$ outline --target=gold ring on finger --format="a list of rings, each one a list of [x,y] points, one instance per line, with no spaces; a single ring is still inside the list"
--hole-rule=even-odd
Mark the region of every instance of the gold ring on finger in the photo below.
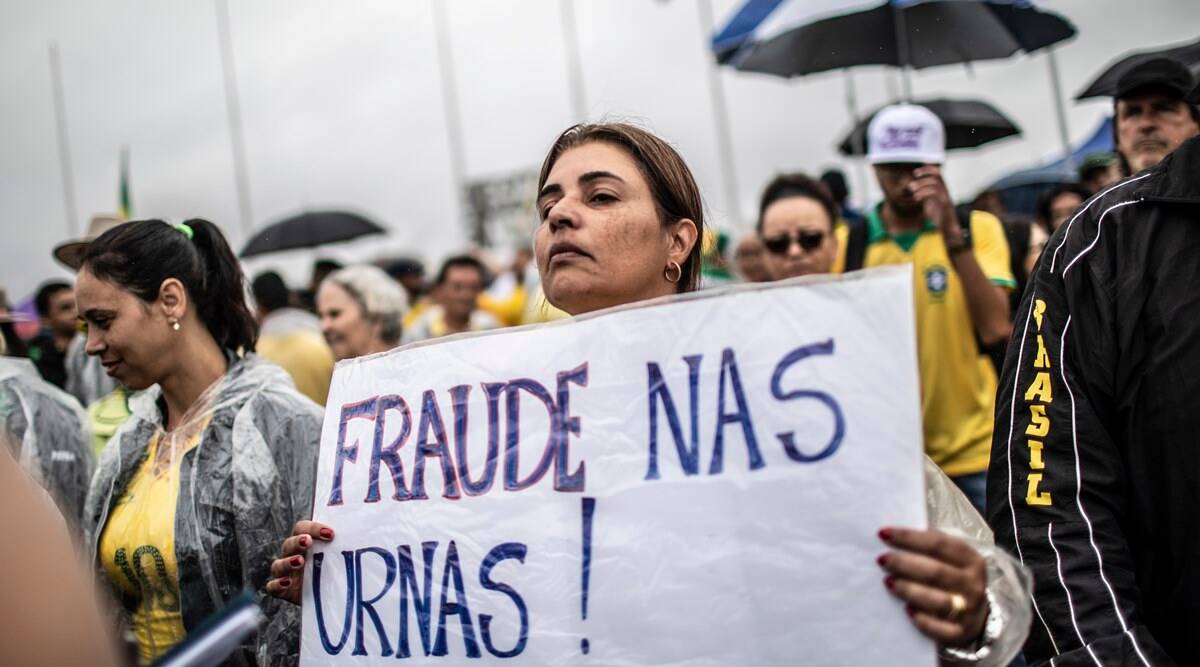
[[[959,593],[952,593],[950,596],[950,609],[947,618],[951,620],[955,620],[959,618],[967,608],[967,602],[964,596]]]

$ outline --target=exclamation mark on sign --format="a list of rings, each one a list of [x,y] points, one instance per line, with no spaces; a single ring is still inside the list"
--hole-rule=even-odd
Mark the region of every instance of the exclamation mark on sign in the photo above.
[[[581,589],[582,593],[581,600],[581,611],[583,620],[587,620],[590,574],[592,531],[592,525],[596,499],[584,497],[582,501],[582,542]],[[585,637],[581,639],[581,650],[584,655],[589,653],[590,648],[588,639]]]

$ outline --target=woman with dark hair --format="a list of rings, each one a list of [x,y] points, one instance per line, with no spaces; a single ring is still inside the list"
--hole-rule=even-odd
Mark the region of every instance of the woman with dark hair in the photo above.
[[[103,454],[89,491],[83,521],[91,555],[112,589],[144,664],[153,661],[243,589],[261,590],[277,545],[296,520],[309,516],[322,417],[320,408],[297,392],[285,371],[255,357],[256,325],[245,299],[245,279],[230,248],[216,226],[198,218],[175,226],[159,220],[134,221],[106,232],[90,245],[83,257],[76,290],[80,313],[88,326],[87,353],[99,357],[107,373],[138,394],[130,400],[133,416],[114,434]],[[298,618],[268,597],[261,604],[270,624],[260,633],[258,647],[241,646],[229,664],[285,661],[298,651]]]
[[[690,291],[698,288],[700,273],[700,240],[704,230],[702,198],[692,175],[682,157],[666,142],[643,129],[620,123],[574,125],[558,137],[546,158],[539,175],[537,208],[541,223],[534,236],[535,256],[548,302],[572,315]],[[915,627],[945,647],[944,660],[974,660],[978,641],[985,657],[991,652],[991,665],[1002,664],[1000,652],[1016,652],[1028,628],[1028,611],[1023,622],[1019,610],[1028,607],[1028,592],[1018,572],[1002,556],[985,559],[966,541],[942,531],[885,527],[879,537],[892,549],[878,559],[887,574],[884,585],[907,604]],[[299,605],[305,556],[315,540],[333,540],[333,527],[302,520],[283,544],[281,557],[274,562],[266,591]],[[944,526],[971,535],[990,532],[968,503],[943,474],[944,484],[930,483],[929,497],[943,502],[936,515]]]
[[[799,173],[777,175],[766,187],[760,199],[760,212],[756,229],[766,251],[764,264],[773,281],[806,275],[836,272],[839,242],[837,233],[838,207],[821,182]]]
[[[1037,211],[1036,224],[1031,227],[1029,250],[1025,258],[1026,273],[1031,274],[1048,240],[1059,227],[1066,223],[1079,207],[1091,197],[1090,193],[1080,185],[1075,183],[1064,183],[1054,187],[1042,195],[1037,202]]]

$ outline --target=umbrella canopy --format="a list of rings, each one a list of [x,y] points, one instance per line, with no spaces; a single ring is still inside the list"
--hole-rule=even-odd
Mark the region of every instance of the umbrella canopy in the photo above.
[[[357,214],[340,211],[320,211],[303,213],[271,224],[254,235],[243,248],[240,254],[243,258],[286,250],[316,247],[327,244],[345,241],[372,234],[386,233],[382,227]]]
[[[1200,77],[1200,40],[1193,43],[1146,51],[1133,52],[1112,63],[1102,72],[1081,92],[1075,97],[1076,101],[1094,97],[1114,96],[1118,80],[1126,71],[1143,62],[1156,58],[1168,58],[1181,63],[1191,71],[1193,77]]]
[[[946,131],[946,149],[974,148],[986,143],[1022,133],[1016,124],[991,105],[980,100],[956,100],[940,98],[913,103],[926,107],[941,119]],[[867,129],[871,120],[882,109],[877,109],[857,124],[838,146],[840,153],[848,156],[866,154]]]
[[[719,61],[743,70],[791,77],[862,65],[888,65],[918,69],[941,65],[1009,57],[1019,51],[1032,52],[1074,36],[1075,26],[1059,15],[1039,9],[1026,0],[786,0],[749,0],[713,39],[712,47]]]
[[[1042,165],[1013,172],[1008,174],[989,185],[986,189],[998,192],[1009,212],[1033,216],[1036,211],[1036,204],[1043,193],[1061,183],[1076,182],[1077,173],[1069,164],[1079,165],[1087,155],[1113,150],[1112,127],[1112,117],[1105,117],[1088,138],[1073,149],[1070,164],[1066,155],[1061,155]]]

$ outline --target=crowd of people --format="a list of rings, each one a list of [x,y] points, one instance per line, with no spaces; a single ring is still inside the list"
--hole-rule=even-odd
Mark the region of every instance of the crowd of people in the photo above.
[[[556,137],[539,173],[534,242],[501,267],[479,252],[448,257],[428,282],[421,262],[405,258],[347,265],[321,260],[306,290],[293,290],[271,270],[248,279],[217,225],[205,220],[94,220],[94,233],[55,252],[76,280],[44,283],[34,298],[42,329],[28,341],[15,334],[15,315],[0,304],[0,474],[17,464],[46,492],[98,580],[128,661],[149,665],[244,589],[254,590],[267,621],[228,664],[294,664],[298,657],[300,591],[307,555],[315,541],[334,541],[336,528],[309,520],[325,398],[336,362],[443,336],[573,316],[720,284],[730,279],[763,282],[897,264],[912,264],[929,527],[881,526],[880,584],[901,601],[914,627],[937,643],[944,664],[1172,664],[1189,662],[1188,633],[1200,620],[1200,575],[1190,562],[1200,538],[1191,511],[1197,500],[1197,462],[1188,441],[1198,414],[1186,404],[1199,377],[1190,281],[1200,269],[1200,92],[1187,69],[1170,60],[1150,60],[1123,75],[1114,100],[1115,154],[1092,155],[1080,165],[1078,181],[1047,189],[1032,221],[1008,214],[993,192],[958,206],[943,178],[946,134],[939,118],[920,105],[896,104],[876,114],[867,132],[867,157],[884,198],[861,213],[850,207],[843,175],[781,173],[763,187],[754,231],[728,245],[707,227],[700,190],[681,154],[653,133],[625,123],[577,124]],[[16,485],[14,506],[42,507],[37,493]]]

